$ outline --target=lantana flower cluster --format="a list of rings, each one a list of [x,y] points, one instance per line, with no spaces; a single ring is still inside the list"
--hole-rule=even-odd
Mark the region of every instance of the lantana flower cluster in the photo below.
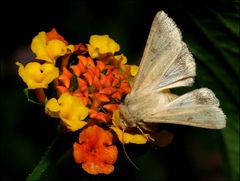
[[[31,49],[36,58],[25,65],[17,61],[19,75],[25,83],[29,91],[34,91],[39,102],[44,105],[46,114],[59,120],[59,124],[64,130],[74,132],[79,130],[79,138],[73,145],[73,156],[77,164],[82,164],[82,168],[90,174],[109,174],[113,172],[114,168],[113,164],[117,161],[118,153],[118,149],[113,138],[116,136],[117,140],[125,144],[129,143],[144,144],[148,141],[145,135],[125,133],[117,126],[120,118],[118,107],[123,102],[124,98],[131,90],[131,86],[134,80],[134,76],[137,74],[138,66],[127,64],[127,59],[125,55],[118,53],[121,46],[107,35],[91,35],[89,43],[69,44],[54,28],[48,32],[42,31],[33,38],[31,44]]]

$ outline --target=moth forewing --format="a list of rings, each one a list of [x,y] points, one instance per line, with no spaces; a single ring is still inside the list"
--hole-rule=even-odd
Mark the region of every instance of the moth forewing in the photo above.
[[[180,80],[181,78],[184,83],[184,78],[195,77],[195,63],[190,52],[188,50],[186,44],[182,40],[182,36],[180,31],[173,20],[167,16],[167,14],[160,10],[156,15],[153,21],[148,38],[143,55],[140,64],[138,73],[136,76],[135,81],[132,87],[132,92],[139,91],[144,91],[145,88],[158,89],[164,89],[163,84],[170,84]],[[193,79],[189,79],[189,81],[185,83],[181,84],[181,86],[187,86],[192,85]],[[181,75],[174,75],[175,73],[179,73],[180,69],[184,73]],[[177,69],[179,71],[173,71]]]

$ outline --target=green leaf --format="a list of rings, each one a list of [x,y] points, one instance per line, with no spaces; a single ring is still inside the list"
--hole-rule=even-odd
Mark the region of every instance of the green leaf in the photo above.
[[[239,34],[236,34],[239,27],[233,27],[232,24],[235,20],[229,18],[234,17],[229,14],[228,18],[224,18],[228,14],[221,15],[215,10],[209,10],[204,13],[207,14],[207,18],[202,16],[201,17],[195,16],[193,12],[188,12],[188,16],[198,31],[198,34],[201,35],[201,40],[195,35],[191,32],[185,36],[186,41],[189,46],[191,51],[196,59],[197,67],[197,74],[196,81],[199,85],[199,87],[208,87],[213,90],[220,101],[220,105],[227,117],[227,126],[222,130],[223,142],[225,149],[220,152],[224,152],[228,163],[225,164],[224,170],[228,170],[230,179],[235,180],[239,179],[239,110],[238,112],[239,102],[239,60],[240,55],[239,46]],[[237,36],[233,39],[232,33],[233,33]],[[227,27],[230,31],[225,31]],[[200,43],[203,39],[205,43]]]
[[[44,155],[42,157],[40,161],[29,176],[27,177],[26,181],[39,180],[43,179],[42,178],[49,168],[53,161],[52,161],[51,157],[54,147],[54,146],[56,143],[56,138],[48,148]]]
[[[211,9],[211,12],[215,14],[215,15],[222,24],[232,33],[237,37],[240,38],[240,25],[239,20],[240,22],[239,6],[236,4],[231,10],[223,12],[220,13],[215,11]]]
[[[230,68],[232,68],[236,73],[238,78],[234,77],[231,78],[237,78],[235,79],[239,80],[239,71],[236,67],[236,66],[239,62],[236,58],[240,55],[240,51],[239,46],[240,38],[233,37],[229,32],[225,31],[225,25],[220,22],[218,18],[220,15],[219,13],[212,10],[211,10],[208,16],[208,18],[201,17],[195,17],[191,15],[189,15],[193,22],[201,33],[203,34],[210,44],[209,44],[213,49],[209,52],[215,53],[219,53],[214,55],[217,59],[218,55],[220,59],[218,61],[222,60],[225,64],[229,63],[231,67],[225,67],[225,69]],[[236,23],[235,26],[238,30],[239,23]],[[230,52],[234,56],[228,56]],[[238,32],[239,34],[239,29]]]
[[[164,160],[160,154],[152,148],[152,149],[137,159],[136,162],[137,166],[139,166],[140,170],[138,173],[137,178],[137,180],[148,180],[150,177],[151,179],[152,180],[165,180],[167,177],[166,173],[167,173],[164,166]]]
[[[57,163],[57,162],[66,152],[67,151],[72,147],[73,141],[74,140],[77,133],[61,133],[60,125],[58,128],[58,133],[52,142],[50,146],[49,146],[39,162],[33,170],[28,176],[26,180],[28,181],[35,180],[41,180],[44,178],[45,178],[51,168],[52,169]]]

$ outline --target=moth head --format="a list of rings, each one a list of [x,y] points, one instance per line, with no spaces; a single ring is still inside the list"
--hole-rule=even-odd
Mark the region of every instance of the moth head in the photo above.
[[[136,127],[136,124],[133,117],[130,114],[128,110],[128,109],[127,105],[123,104],[120,104],[119,107],[120,117],[118,125],[120,128],[125,129],[128,127]]]

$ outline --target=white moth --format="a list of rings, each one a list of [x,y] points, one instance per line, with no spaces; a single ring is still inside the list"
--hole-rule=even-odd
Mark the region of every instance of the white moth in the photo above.
[[[156,15],[153,21],[139,69],[134,81],[131,92],[126,97],[124,103],[120,105],[120,109],[121,121],[118,125],[123,128],[133,127],[149,129],[147,127],[153,123],[167,123],[192,126],[197,127],[213,129],[220,129],[226,127],[226,117],[220,107],[219,109],[219,102],[212,91],[207,88],[200,88],[180,96],[173,94],[168,91],[171,88],[186,86],[190,86],[193,84],[196,73],[195,68],[195,62],[192,55],[189,51],[186,44],[183,42],[181,32],[172,19],[167,16],[163,11],[159,11]]]

